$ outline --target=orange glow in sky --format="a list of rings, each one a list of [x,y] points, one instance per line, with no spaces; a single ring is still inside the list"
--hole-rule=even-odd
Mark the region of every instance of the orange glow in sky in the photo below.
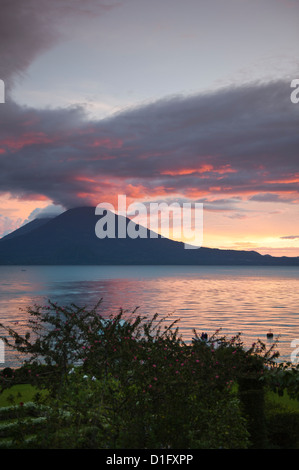
[[[203,203],[203,246],[214,248],[257,251],[263,254],[270,254],[274,256],[299,256],[299,206],[289,206],[283,203],[255,202],[244,199],[239,201],[236,207],[230,209],[224,205],[218,208],[213,206],[214,196],[208,204]],[[43,209],[50,205],[52,201],[43,196],[37,196],[26,199],[22,198],[18,199],[11,196],[7,193],[0,197],[1,216],[0,221],[0,230],[6,233],[14,230],[28,219],[30,215],[36,208]],[[117,186],[113,189],[121,194],[127,194],[127,206],[135,201],[144,202],[167,200],[168,193],[162,188],[156,188],[152,195],[142,186],[129,185]],[[109,186],[107,190],[94,197],[94,206],[101,202],[111,202],[117,210],[117,192],[112,198]],[[82,199],[90,197],[90,193],[81,192],[76,195]],[[85,183],[90,183],[90,178],[76,178]],[[177,239],[174,232],[173,238]],[[93,184],[97,180],[91,180]],[[175,197],[178,201],[178,193]]]

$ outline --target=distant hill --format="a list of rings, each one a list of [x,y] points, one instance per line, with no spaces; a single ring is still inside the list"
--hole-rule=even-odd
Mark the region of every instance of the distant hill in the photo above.
[[[101,218],[96,216],[94,207],[82,207],[69,210],[51,219],[37,219],[24,226],[0,240],[0,265],[237,265],[260,266],[299,266],[299,258],[275,257],[260,254],[253,251],[223,250],[204,247],[190,250],[184,248],[184,244],[160,236],[156,238],[150,238],[150,230],[147,238],[113,238],[98,239],[95,233],[96,222]],[[132,222],[126,218],[126,223]]]

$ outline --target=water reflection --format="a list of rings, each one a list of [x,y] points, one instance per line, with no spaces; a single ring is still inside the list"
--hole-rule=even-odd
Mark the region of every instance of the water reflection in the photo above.
[[[270,328],[275,336],[280,335],[279,348],[282,360],[290,360],[290,344],[292,340],[299,337],[299,292],[298,288],[299,272],[297,268],[267,268],[170,267],[66,267],[0,267],[0,314],[1,322],[8,323],[20,332],[25,330],[27,319],[26,307],[36,304],[46,304],[48,299],[63,306],[72,303],[81,306],[92,307],[103,297],[102,310],[104,316],[117,313],[121,307],[129,313],[138,306],[140,314],[152,316],[156,312],[161,316],[170,315],[171,320],[180,319],[178,326],[185,340],[191,340],[194,327],[198,332],[205,331],[211,334],[220,328],[225,335],[232,336],[241,331],[245,345],[250,345],[259,338],[269,344],[272,342],[265,336]],[[6,351],[6,365],[14,363],[15,359]]]

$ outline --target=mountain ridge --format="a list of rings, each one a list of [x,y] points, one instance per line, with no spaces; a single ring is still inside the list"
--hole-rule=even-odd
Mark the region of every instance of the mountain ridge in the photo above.
[[[184,249],[184,243],[172,240],[159,235],[155,238],[150,238],[150,232],[147,228],[147,238],[116,238],[110,238],[98,239],[95,233],[96,222],[102,217],[95,214],[95,207],[88,206],[69,209],[61,214],[40,223],[33,224],[29,227],[24,226],[0,240],[0,265],[194,265],[283,266],[299,266],[299,257],[273,257],[269,255],[262,255],[256,251],[234,250],[225,250],[203,247],[195,249]],[[126,219],[126,224],[132,223],[131,219]],[[117,219],[122,216],[115,215]]]

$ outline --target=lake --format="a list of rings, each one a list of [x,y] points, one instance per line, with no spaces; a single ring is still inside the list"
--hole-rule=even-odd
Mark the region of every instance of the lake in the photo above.
[[[240,331],[245,345],[249,346],[259,338],[270,346],[272,342],[265,337],[270,328],[275,338],[279,335],[278,349],[281,355],[279,361],[289,361],[292,350],[291,342],[299,337],[299,267],[229,267],[151,266],[5,266],[0,266],[0,321],[11,326],[20,332],[25,332],[28,315],[25,308],[37,304],[45,305],[48,299],[63,306],[73,303],[79,306],[94,306],[100,298],[104,298],[101,309],[104,317],[119,312],[120,307],[131,313],[138,305],[140,314],[151,316],[156,312],[162,317],[170,314],[169,321],[179,319],[178,327],[186,342],[192,339],[194,327],[199,333],[203,331],[212,334],[221,327],[221,334],[231,337]],[[19,365],[18,359],[6,348],[5,353],[5,361],[0,367]]]

